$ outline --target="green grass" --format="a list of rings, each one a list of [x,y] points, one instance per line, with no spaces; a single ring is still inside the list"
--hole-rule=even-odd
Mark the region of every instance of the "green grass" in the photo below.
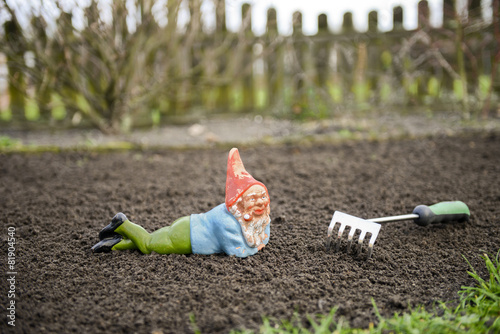
[[[496,333],[500,333],[500,250],[492,261],[486,254],[482,257],[485,262],[486,267],[489,273],[489,278],[486,280],[480,277],[468,261],[471,271],[468,273],[477,281],[477,285],[473,287],[463,287],[459,293],[461,297],[461,303],[457,308],[457,313],[463,310],[478,317],[480,323],[487,327],[491,328]]]
[[[137,149],[141,149],[142,146],[131,143],[122,141],[110,142],[109,143],[96,145],[92,141],[88,141],[84,144],[81,144],[75,147],[67,147],[67,148],[51,145],[23,144],[20,140],[9,137],[10,136],[0,135],[0,154],[7,153],[7,154],[14,153],[36,153],[53,152],[55,153],[77,151],[84,151],[100,153],[119,151],[127,151]]]
[[[7,136],[2,136],[4,135],[0,136],[0,152],[3,150],[13,149],[17,148],[21,146],[21,142],[19,140],[13,139]]]
[[[463,286],[458,293],[460,297],[459,306],[451,308],[442,302],[437,304],[433,310],[427,310],[421,306],[402,314],[396,314],[390,318],[385,318],[381,316],[374,300],[372,300],[375,313],[378,319],[378,325],[371,324],[367,329],[352,328],[342,317],[336,317],[337,308],[333,308],[328,315],[307,316],[306,325],[302,322],[297,314],[290,320],[278,320],[265,317],[258,333],[269,334],[279,334],[291,333],[295,334],[352,333],[434,333],[438,334],[447,333],[500,333],[500,249],[496,256],[489,256],[485,254],[482,256],[489,274],[488,279],[483,279],[470,264],[466,259],[471,269],[468,273],[476,280],[476,285],[472,287]],[[239,331],[234,330],[231,334],[254,333],[247,330]]]

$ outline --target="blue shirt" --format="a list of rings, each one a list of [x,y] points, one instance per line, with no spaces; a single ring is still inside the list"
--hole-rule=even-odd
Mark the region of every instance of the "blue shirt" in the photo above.
[[[251,247],[247,244],[242,232],[240,224],[227,209],[224,202],[206,213],[194,214],[190,215],[190,236],[192,251],[195,254],[204,254],[225,253],[229,255],[235,255],[238,257],[246,257],[258,253],[258,248]],[[267,244],[269,240],[270,230],[270,224],[267,224],[265,231],[267,236],[263,243]]]

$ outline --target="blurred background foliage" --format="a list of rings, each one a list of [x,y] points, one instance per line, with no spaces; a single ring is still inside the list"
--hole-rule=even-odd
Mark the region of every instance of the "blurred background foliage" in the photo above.
[[[252,31],[251,5],[245,4],[241,7],[242,23],[238,31],[232,33],[226,29],[226,0],[171,0],[161,2],[152,0],[112,1],[110,20],[104,17],[98,2],[93,0],[83,9],[84,27],[75,27],[73,13],[63,10],[62,1],[48,0],[36,11],[21,13],[12,8],[7,0],[2,0],[0,10],[5,18],[0,35],[0,68],[7,84],[0,88],[0,122],[7,126],[34,127],[95,127],[106,133],[125,132],[137,127],[150,126],[217,114],[257,113],[277,117],[297,119],[323,119],[346,113],[362,114],[388,110],[400,112],[416,109],[431,113],[442,110],[454,111],[464,117],[498,117],[500,88],[499,67],[500,53],[499,2],[491,1],[492,18],[484,18],[480,0],[468,1],[467,12],[457,12],[455,0],[443,0],[443,25],[435,28],[429,24],[430,11],[426,0],[418,4],[418,29],[408,31],[403,28],[403,8],[394,7],[392,31],[379,32],[377,12],[369,12],[367,32],[358,32],[353,28],[352,13],[344,13],[341,31],[332,32],[325,14],[318,16],[318,33],[308,37],[302,33],[302,13],[293,13],[293,32],[289,37],[278,33],[276,9],[268,9],[266,34],[255,36]],[[209,29],[203,25],[203,1],[210,1],[215,12],[215,26]],[[186,25],[179,25],[179,11],[187,5],[190,19]],[[61,14],[52,22],[48,22],[43,12],[56,7]]]

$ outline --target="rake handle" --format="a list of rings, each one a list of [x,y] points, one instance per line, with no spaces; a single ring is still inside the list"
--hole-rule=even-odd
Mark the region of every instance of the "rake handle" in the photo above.
[[[446,202],[441,202],[430,206],[422,205],[416,206],[412,213],[418,215],[418,218],[414,219],[415,223],[421,226],[426,226],[432,224],[444,222],[458,221],[459,222],[464,221],[468,221],[470,216],[470,211],[466,204],[460,201],[450,201]]]
[[[430,206],[422,205],[415,207],[412,214],[388,217],[374,218],[369,220],[377,223],[399,221],[408,220],[412,220],[417,224],[421,226],[425,226],[436,223],[456,221],[468,221],[470,216],[470,211],[466,204],[460,201],[449,201],[447,202],[441,202]]]

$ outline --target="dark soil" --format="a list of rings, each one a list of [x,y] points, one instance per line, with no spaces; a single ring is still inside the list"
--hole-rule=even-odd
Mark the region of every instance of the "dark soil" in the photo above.
[[[170,150],[103,154],[75,153],[0,156],[1,273],[7,274],[7,226],[16,228],[16,328],[6,325],[8,296],[6,278],[2,279],[1,292],[2,317],[1,332],[52,333],[189,333],[198,328],[204,333],[225,333],[237,328],[258,329],[263,316],[290,320],[294,314],[327,314],[333,306],[338,306],[337,316],[343,316],[353,327],[366,327],[376,320],[371,298],[385,317],[420,304],[430,308],[437,300],[456,301],[461,285],[474,285],[465,257],[485,277],[482,253],[496,254],[500,247],[500,135],[469,135],[454,137],[438,137],[414,140],[241,148],[240,153],[248,172],[267,185],[271,196],[271,236],[269,244],[257,255],[244,259],[219,255],[146,255],[133,251],[92,254],[90,249],[98,240],[98,232],[121,210],[133,221],[152,231],[166,225],[181,216],[207,211],[224,201],[225,172],[228,149]],[[326,253],[324,245],[328,226],[334,211],[338,210],[365,218],[410,213],[417,204],[430,204],[446,200],[463,200],[471,209],[470,222],[421,227],[411,222],[385,223],[375,245],[373,258],[368,261],[344,251]]]

